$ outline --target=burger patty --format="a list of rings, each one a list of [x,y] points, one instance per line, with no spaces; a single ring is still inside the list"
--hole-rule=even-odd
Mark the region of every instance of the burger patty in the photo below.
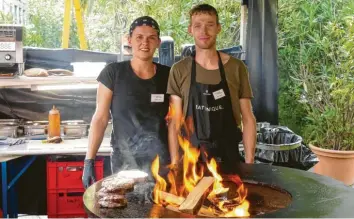
[[[134,180],[132,179],[124,178],[115,177],[104,180],[101,185],[103,189],[104,187],[106,192],[116,192],[120,191],[121,192],[125,191],[128,192],[133,190],[134,186]]]
[[[98,191],[96,192],[96,196],[100,198],[101,197],[103,197],[110,194],[114,194],[123,195],[129,192],[132,192],[134,189],[133,188],[128,190],[120,189],[119,189],[112,191],[106,188],[107,187],[103,187]]]
[[[109,201],[100,199],[98,202],[98,205],[99,203],[100,207],[109,208],[119,208],[126,207],[127,203],[127,200],[126,199],[122,199],[120,202]]]
[[[122,204],[123,203],[127,201],[124,195],[114,194],[108,194],[105,196],[100,198],[100,201],[104,201],[118,203]]]

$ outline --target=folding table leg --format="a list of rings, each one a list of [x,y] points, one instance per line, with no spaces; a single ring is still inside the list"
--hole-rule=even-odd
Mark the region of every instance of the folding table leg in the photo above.
[[[7,162],[5,161],[3,162],[1,162],[2,184],[2,205],[3,217],[6,218],[8,217],[7,200],[8,195],[7,192],[8,192],[7,188],[8,184],[7,177]]]

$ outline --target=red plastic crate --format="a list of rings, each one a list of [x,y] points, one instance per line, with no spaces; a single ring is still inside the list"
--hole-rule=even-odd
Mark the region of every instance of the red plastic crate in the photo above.
[[[55,189],[51,190],[48,190],[47,195],[47,212],[48,218],[86,218],[87,215],[84,209],[83,198],[84,189]]]
[[[58,189],[83,189],[82,178],[84,162],[82,161],[72,161],[68,162],[64,161],[53,161],[47,160],[47,190]],[[103,160],[95,160],[95,167],[96,179],[97,181],[103,178]]]
[[[88,218],[88,216],[86,215],[69,215],[71,214],[67,215],[63,215],[59,214],[60,215],[47,215],[48,218]]]

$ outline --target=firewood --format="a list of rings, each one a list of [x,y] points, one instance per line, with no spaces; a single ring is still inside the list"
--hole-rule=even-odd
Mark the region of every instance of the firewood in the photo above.
[[[198,216],[213,217],[218,217],[223,213],[217,210],[214,210],[214,211],[205,206],[202,206],[197,214]],[[172,205],[168,205],[164,207],[168,208],[167,209],[177,212],[181,212],[177,206]]]
[[[165,207],[168,209],[176,212],[180,212],[177,206],[181,205],[185,200],[185,198],[183,197],[177,196],[166,192],[160,191],[160,199],[170,204]],[[214,212],[207,207],[206,206],[202,206],[198,213],[199,216],[206,216],[213,217],[217,217],[222,213],[214,209]]]
[[[159,195],[160,195],[159,197],[165,202],[169,204],[171,204],[179,206],[185,201],[185,198],[183,197],[177,196],[170,193],[165,192],[161,191],[159,191]]]
[[[182,213],[183,212],[191,214],[197,214],[202,205],[204,200],[208,195],[210,191],[210,189],[213,185],[214,181],[214,177],[203,177],[196,186],[188,195],[184,202],[180,205],[179,209]]]

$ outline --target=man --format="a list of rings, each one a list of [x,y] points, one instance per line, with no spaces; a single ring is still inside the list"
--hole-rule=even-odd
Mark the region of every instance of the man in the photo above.
[[[91,126],[89,134],[89,143],[84,164],[84,173],[82,178],[85,189],[90,185],[91,181],[95,181],[94,164],[94,160],[103,138],[105,129],[111,114],[113,122],[113,130],[111,136],[111,144],[112,148],[111,159],[111,164],[112,174],[124,169],[137,169],[149,171],[151,163],[158,154],[161,162],[168,163],[167,128],[164,118],[168,111],[168,98],[166,94],[168,77],[170,68],[153,62],[153,55],[161,42],[159,36],[160,32],[158,23],[151,17],[145,16],[136,19],[131,25],[130,29],[128,42],[132,49],[132,60],[118,63],[111,63],[104,68],[98,77],[99,86],[97,92],[97,102],[96,109],[91,122]]]
[[[245,149],[245,163],[254,163],[254,154],[256,138],[256,124],[250,100],[253,96],[249,82],[247,69],[243,62],[224,53],[219,53],[216,49],[216,39],[221,30],[217,12],[215,8],[207,4],[200,4],[191,9],[190,14],[190,23],[187,31],[193,36],[195,43],[195,53],[191,56],[185,58],[172,66],[170,74],[167,93],[171,95],[170,100],[171,105],[174,109],[174,115],[169,124],[169,145],[172,164],[177,165],[179,160],[177,136],[179,131],[180,123],[180,119],[184,114],[186,122],[190,120],[193,128],[190,128],[193,132],[190,138],[192,145],[198,146],[202,151],[201,155],[204,162],[214,157],[220,164],[221,168],[224,172],[234,170],[240,159],[238,145],[242,139]],[[243,133],[240,129],[242,124]],[[206,158],[204,151],[208,154]]]

